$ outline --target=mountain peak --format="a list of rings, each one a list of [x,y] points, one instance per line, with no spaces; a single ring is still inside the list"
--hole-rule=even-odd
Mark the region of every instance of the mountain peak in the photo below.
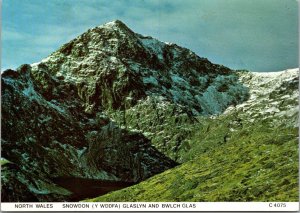
[[[104,24],[106,26],[126,26],[127,27],[125,23],[124,23],[120,20],[116,19],[116,20],[111,21]]]
[[[115,20],[89,30],[63,46],[40,63],[33,65],[33,72],[38,73],[41,69],[55,77],[62,78],[67,82],[76,84],[80,97],[85,103],[86,112],[93,113],[100,109],[124,109],[126,97],[132,98],[132,105],[136,104],[140,99],[144,99],[147,95],[159,97],[163,97],[173,103],[187,107],[192,114],[217,114],[223,111],[228,105],[245,99],[247,92],[231,74],[231,69],[214,64],[198,56],[190,50],[179,46],[167,44],[151,37],[142,36],[132,31],[121,20]],[[234,85],[231,87],[221,85],[228,83]],[[215,99],[210,98],[211,91],[214,95]],[[232,91],[236,86],[240,89]]]
[[[100,28],[104,28],[117,29],[122,31],[126,30],[124,31],[128,31],[132,33],[134,32],[125,24],[125,23],[120,20],[116,19],[118,20],[114,20],[110,22],[108,22],[104,24],[99,26]]]

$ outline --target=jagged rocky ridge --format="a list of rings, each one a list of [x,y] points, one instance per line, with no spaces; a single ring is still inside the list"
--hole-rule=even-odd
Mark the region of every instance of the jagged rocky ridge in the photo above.
[[[198,122],[195,116],[202,115],[212,115],[221,113],[229,106],[244,102],[248,97],[248,89],[240,81],[237,74],[228,68],[214,64],[187,49],[134,33],[122,21],[115,21],[89,30],[63,46],[39,63],[19,66],[18,70],[7,70],[1,75],[2,91],[2,157],[8,161],[2,168],[2,201],[58,201],[67,200],[71,193],[53,182],[53,178],[62,177],[77,177],[130,182],[139,182],[178,164],[174,161],[181,162],[180,153],[190,151],[184,137],[188,130],[182,124],[193,124]]]

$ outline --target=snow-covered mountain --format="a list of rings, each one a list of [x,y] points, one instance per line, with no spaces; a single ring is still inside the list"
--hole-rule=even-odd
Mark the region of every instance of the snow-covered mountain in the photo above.
[[[294,102],[285,103],[285,99],[293,102],[297,94],[294,84],[297,80],[298,72],[294,70],[283,73],[267,74],[234,71],[221,65],[216,65],[187,49],[174,44],[161,42],[154,38],[135,33],[122,22],[117,20],[91,29],[64,45],[40,62],[21,66],[16,70],[7,70],[1,74],[2,90],[2,189],[2,201],[54,201],[71,200],[72,194],[56,179],[71,178],[92,179],[119,182],[130,184],[139,182],[187,161],[186,153],[193,153],[193,144],[189,141],[197,132],[203,118],[213,118],[228,114],[235,110],[245,109],[254,119],[281,113],[289,107],[293,106],[289,112],[293,116],[297,112]],[[265,109],[261,115],[257,110]],[[258,108],[267,103],[264,108]]]
[[[113,109],[124,108],[127,102],[131,105],[148,96],[157,97],[188,108],[194,115],[203,114],[212,114],[221,113],[229,104],[241,102],[247,98],[247,89],[238,81],[236,76],[230,69],[220,65],[213,64],[206,59],[198,56],[191,51],[173,44],[161,42],[151,37],[134,33],[123,23],[117,20],[89,30],[65,45],[45,59],[32,65],[32,72],[42,72],[51,73],[52,77],[62,79],[66,82],[75,84],[78,88],[80,97],[85,103],[85,111],[91,113],[96,111],[100,108],[104,109],[113,108]]]

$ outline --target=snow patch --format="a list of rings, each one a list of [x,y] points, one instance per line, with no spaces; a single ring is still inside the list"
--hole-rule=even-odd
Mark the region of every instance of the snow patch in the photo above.
[[[288,116],[289,117],[294,116],[299,112],[298,104],[291,104],[286,106],[281,103],[291,100],[297,100],[300,91],[296,90],[291,93],[293,94],[279,93],[277,92],[283,89],[282,87],[283,83],[292,81],[298,78],[299,74],[299,69],[297,68],[295,69],[290,69],[278,72],[250,72],[240,73],[240,80],[249,88],[250,96],[248,100],[244,103],[240,104],[233,108],[228,108],[225,113],[228,113],[236,109],[241,109],[253,118],[270,117],[274,118],[274,122],[277,122],[275,118],[278,117]],[[272,93],[277,93],[276,99],[269,98]]]
[[[165,44],[164,43],[157,40],[153,38],[141,38],[140,40],[145,48],[149,50],[149,51],[153,53],[157,56],[159,60],[163,60],[164,59],[163,54],[163,49]]]
[[[157,79],[152,76],[148,76],[150,77],[143,77],[143,83],[148,84],[152,84],[156,86],[158,86],[158,82]]]

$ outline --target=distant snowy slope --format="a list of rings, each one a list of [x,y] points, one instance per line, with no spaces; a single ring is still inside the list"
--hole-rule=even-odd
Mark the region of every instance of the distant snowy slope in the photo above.
[[[299,84],[299,68],[295,68],[277,72],[240,72],[240,80],[249,88],[249,92],[250,96],[248,100],[243,103],[238,105],[235,107],[230,107],[224,112],[227,113],[233,110],[241,110],[247,114],[251,116],[249,121],[255,122],[255,119],[273,117],[275,122],[281,122],[283,116],[291,118],[289,124],[297,126],[298,124],[298,120],[296,115],[299,110],[299,106],[298,102],[299,92],[298,88]]]

